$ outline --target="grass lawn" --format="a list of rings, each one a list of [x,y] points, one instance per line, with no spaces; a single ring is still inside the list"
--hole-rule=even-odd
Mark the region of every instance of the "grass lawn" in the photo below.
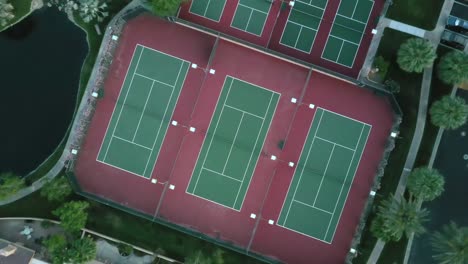
[[[9,3],[13,4],[14,10],[15,18],[9,21],[10,25],[18,22],[24,18],[30,11],[31,4],[32,0],[10,0]],[[0,32],[6,28],[6,27],[10,27],[8,25],[4,27],[0,26]]]
[[[377,240],[370,232],[370,225],[374,216],[375,209],[383,199],[387,198],[389,194],[394,193],[398,184],[412,139],[414,132],[416,123],[420,92],[422,80],[422,74],[410,74],[401,70],[396,62],[396,57],[397,51],[401,43],[402,43],[413,36],[387,28],[384,33],[376,56],[383,56],[390,64],[387,75],[387,77],[396,81],[401,85],[400,93],[397,94],[396,97],[402,109],[403,115],[403,121],[400,126],[400,136],[397,140],[395,149],[391,153],[384,175],[381,181],[381,186],[375,199],[373,209],[367,221],[366,228],[363,233],[360,246],[358,250],[359,252],[358,256],[354,259],[353,263],[366,263],[369,256]]]
[[[389,8],[386,15],[389,18],[427,30],[433,30],[437,22],[444,0],[393,0],[393,4]]]

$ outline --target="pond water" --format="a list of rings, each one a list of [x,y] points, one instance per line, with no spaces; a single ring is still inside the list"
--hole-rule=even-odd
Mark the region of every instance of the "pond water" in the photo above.
[[[1,123],[0,136],[0,172],[10,171],[22,175],[29,173],[45,160],[55,149],[63,138],[72,119],[79,83],[80,71],[88,50],[85,32],[68,20],[65,14],[53,8],[42,8],[18,24],[6,31],[0,33],[0,112]]]
[[[414,264],[434,264],[438,263],[431,258],[433,254],[430,239],[431,235],[436,231],[441,230],[442,226],[452,221],[456,223],[460,226],[468,226],[468,212],[467,208],[468,196],[467,188],[468,184],[468,161],[465,156],[468,154],[468,123],[458,129],[445,131],[440,144],[434,164],[434,168],[439,170],[445,178],[445,190],[440,197],[433,201],[423,204],[430,212],[430,220],[426,225],[427,233],[422,235],[414,240],[413,246],[410,257],[409,263]],[[468,101],[468,91],[459,89],[457,95]]]

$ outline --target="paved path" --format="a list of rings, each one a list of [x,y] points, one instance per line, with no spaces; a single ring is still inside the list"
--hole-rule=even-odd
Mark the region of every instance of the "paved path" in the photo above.
[[[425,36],[426,32],[426,30],[403,23],[398,21],[392,20],[390,20],[388,27],[399,31],[419,37],[423,38]]]
[[[9,241],[16,243],[20,243],[26,247],[36,251],[35,258],[41,259],[45,259],[43,245],[39,244],[36,239],[43,239],[51,235],[64,233],[63,229],[59,226],[59,222],[53,221],[50,227],[46,228],[42,227],[41,223],[43,219],[34,218],[34,220],[25,221],[23,218],[2,218],[0,221],[0,237]],[[135,246],[134,249],[140,251],[140,256],[133,254],[126,257],[121,256],[115,244],[122,243],[126,243],[124,242],[87,229],[82,229],[85,233],[93,235],[96,242],[96,251],[97,249],[96,259],[102,263],[125,264],[152,264],[155,258],[163,259],[173,263],[180,263],[175,260],[146,250]],[[31,234],[31,238],[29,239],[19,233],[24,229],[24,226],[29,226],[34,230]]]
[[[22,189],[20,191],[13,195],[3,200],[0,200],[0,206],[8,204],[20,199],[26,196],[39,189],[48,181],[52,179],[58,175],[62,170],[64,166],[64,163],[68,155],[69,154],[64,152],[59,160],[49,172],[48,172],[41,178],[32,184],[32,185]]]
[[[405,191],[408,176],[413,168],[417,155],[424,131],[426,120],[428,105],[433,69],[432,66],[424,70],[419,102],[417,122],[411,145],[407,157],[395,194],[395,198],[400,199]],[[440,41],[443,32],[445,28],[445,23],[454,3],[454,0],[445,0],[444,4],[441,10],[438,21],[434,30],[430,31],[425,31],[424,38],[428,39],[436,48]],[[367,263],[372,264],[377,263],[381,253],[385,245],[384,241],[379,239],[373,249]],[[404,264],[406,264],[413,239],[413,235],[412,234],[409,240]]]

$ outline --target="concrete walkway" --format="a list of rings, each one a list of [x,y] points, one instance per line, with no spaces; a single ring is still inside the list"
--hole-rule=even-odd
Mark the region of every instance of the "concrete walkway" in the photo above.
[[[65,151],[62,155],[59,160],[49,172],[48,172],[41,178],[32,184],[32,185],[22,189],[20,191],[13,195],[3,200],[0,200],[0,206],[8,204],[16,201],[24,197],[41,188],[48,181],[52,179],[58,175],[62,170],[64,166],[65,160],[67,159],[68,155],[67,151]]]
[[[426,122],[428,103],[431,85],[433,68],[432,66],[424,70],[420,96],[416,126],[412,141],[403,170],[395,193],[395,199],[400,199],[405,191],[408,176],[413,168],[422,139]],[[427,39],[436,47],[438,46],[443,32],[445,28],[445,23],[454,3],[454,0],[446,0],[441,10],[438,21],[434,30],[430,31],[424,31],[423,37]],[[372,264],[377,263],[378,260],[385,245],[384,241],[379,239],[373,249],[367,263]],[[393,28],[407,33],[411,32],[404,31],[405,27],[392,21],[388,24],[395,26]],[[414,33],[420,35],[422,32],[410,27],[405,28],[408,29]],[[407,251],[410,250],[413,237],[411,234],[408,245]],[[409,260],[408,259],[409,252],[406,252],[405,261]]]
[[[399,31],[403,32],[419,37],[423,38],[425,36],[426,32],[427,31],[420,28],[419,28],[393,20],[390,20],[388,27]]]
[[[42,225],[43,219],[39,219],[35,218],[30,220],[26,220],[22,218],[4,218],[0,220],[0,237],[7,240],[15,243],[19,243],[35,251],[35,258],[42,259],[46,258],[45,253],[45,249],[39,241],[55,234],[65,234],[64,230],[60,226],[58,221],[51,221],[50,227],[44,228]],[[88,235],[91,234],[96,243],[96,249],[97,253],[95,259],[102,263],[125,264],[151,264],[156,258],[173,263],[181,263],[175,260],[146,250],[135,246],[131,245],[134,249],[140,251],[138,255],[132,254],[125,257],[120,255],[119,251],[116,244],[125,242],[106,236],[88,229],[83,229],[84,234]],[[31,238],[27,240],[26,236],[20,234],[26,225],[34,230],[31,234]]]

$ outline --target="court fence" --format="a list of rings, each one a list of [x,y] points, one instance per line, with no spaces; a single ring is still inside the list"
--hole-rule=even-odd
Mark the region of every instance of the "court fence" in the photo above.
[[[126,23],[130,20],[140,15],[150,13],[137,1],[133,1],[111,20],[107,28],[92,72],[75,118],[66,151],[73,149],[79,150],[86,135],[99,98],[104,96],[104,82],[109,70],[116,49],[118,45],[118,40]],[[250,251],[250,243],[245,248],[218,237],[209,236],[196,230],[195,227],[178,225],[169,221],[158,215],[151,215],[129,208],[122,204],[114,202],[109,199],[86,192],[79,186],[75,172],[75,165],[77,156],[72,153],[65,163],[65,173],[68,177],[74,190],[84,197],[123,211],[135,216],[149,220],[181,232],[207,241],[245,255],[270,263],[280,263],[279,261]],[[172,22],[182,24],[188,27],[249,47],[309,69],[313,69],[322,73],[359,86],[365,89],[371,89],[375,94],[388,98],[394,110],[394,123],[391,131],[397,131],[401,121],[401,111],[399,106],[392,94],[382,87],[369,86],[358,80],[297,59],[277,52],[233,37],[174,17],[165,18]],[[377,170],[372,190],[378,190],[389,156],[395,145],[394,138],[389,136],[382,160]],[[361,217],[360,223],[357,227],[351,244],[354,249],[358,246],[365,223],[372,206],[373,198],[367,200],[367,203]],[[349,253],[345,260],[350,264],[355,254]]]

